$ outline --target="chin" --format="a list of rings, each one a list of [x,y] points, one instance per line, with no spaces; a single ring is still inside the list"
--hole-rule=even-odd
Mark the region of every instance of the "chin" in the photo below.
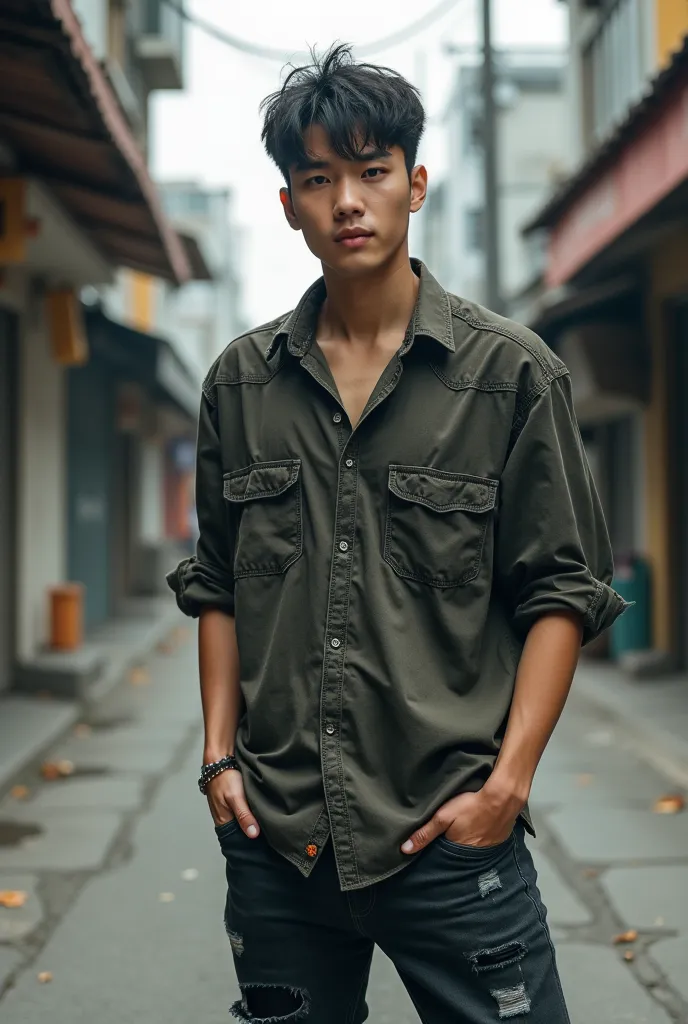
[[[351,250],[336,244],[335,251],[329,250],[327,254],[319,257],[322,263],[334,271],[345,276],[356,276],[369,273],[383,267],[390,259],[391,253],[381,252],[377,245],[367,246],[360,250]]]

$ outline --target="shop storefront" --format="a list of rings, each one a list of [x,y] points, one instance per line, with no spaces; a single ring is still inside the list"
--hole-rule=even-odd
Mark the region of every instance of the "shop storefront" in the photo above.
[[[16,372],[17,318],[12,314],[0,309],[0,568],[0,691],[9,687],[14,656],[15,612],[16,601],[15,588],[15,567],[16,547],[15,524],[16,464],[16,423],[15,406],[17,390]]]

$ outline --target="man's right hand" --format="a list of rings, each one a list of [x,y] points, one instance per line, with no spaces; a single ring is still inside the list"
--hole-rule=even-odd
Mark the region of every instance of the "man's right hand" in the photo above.
[[[216,826],[222,825],[233,819],[237,820],[244,833],[251,839],[257,838],[260,832],[258,824],[251,812],[245,797],[243,780],[240,772],[234,769],[228,769],[218,775],[208,783],[206,792],[210,811]]]

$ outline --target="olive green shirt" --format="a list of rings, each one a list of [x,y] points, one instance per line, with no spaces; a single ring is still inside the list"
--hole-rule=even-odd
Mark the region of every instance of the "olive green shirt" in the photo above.
[[[507,722],[522,645],[530,627],[545,613],[575,611],[583,618],[586,643],[608,627],[626,606],[611,588],[612,558],[605,524],[575,419],[568,370],[540,339],[525,328],[445,292],[419,261],[413,261],[420,283],[418,301],[403,342],[376,385],[353,431],[314,332],[325,289],[322,278],[308,290],[292,313],[235,339],[215,362],[203,385],[197,453],[197,504],[200,534],[196,553],[167,577],[182,610],[191,617],[212,606],[235,616],[245,708],[235,743],[249,803],[272,847],[309,875],[327,841],[333,841],[342,890],[356,889],[390,876],[410,862],[399,846],[449,798],[482,787],[493,768]]]

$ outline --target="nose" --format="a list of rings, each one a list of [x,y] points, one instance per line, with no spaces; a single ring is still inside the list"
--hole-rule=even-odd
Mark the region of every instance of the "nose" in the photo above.
[[[347,177],[343,177],[338,184],[335,193],[335,200],[333,212],[334,216],[337,220],[343,220],[353,216],[361,216],[364,212],[365,206],[361,192],[360,182],[355,182]]]

